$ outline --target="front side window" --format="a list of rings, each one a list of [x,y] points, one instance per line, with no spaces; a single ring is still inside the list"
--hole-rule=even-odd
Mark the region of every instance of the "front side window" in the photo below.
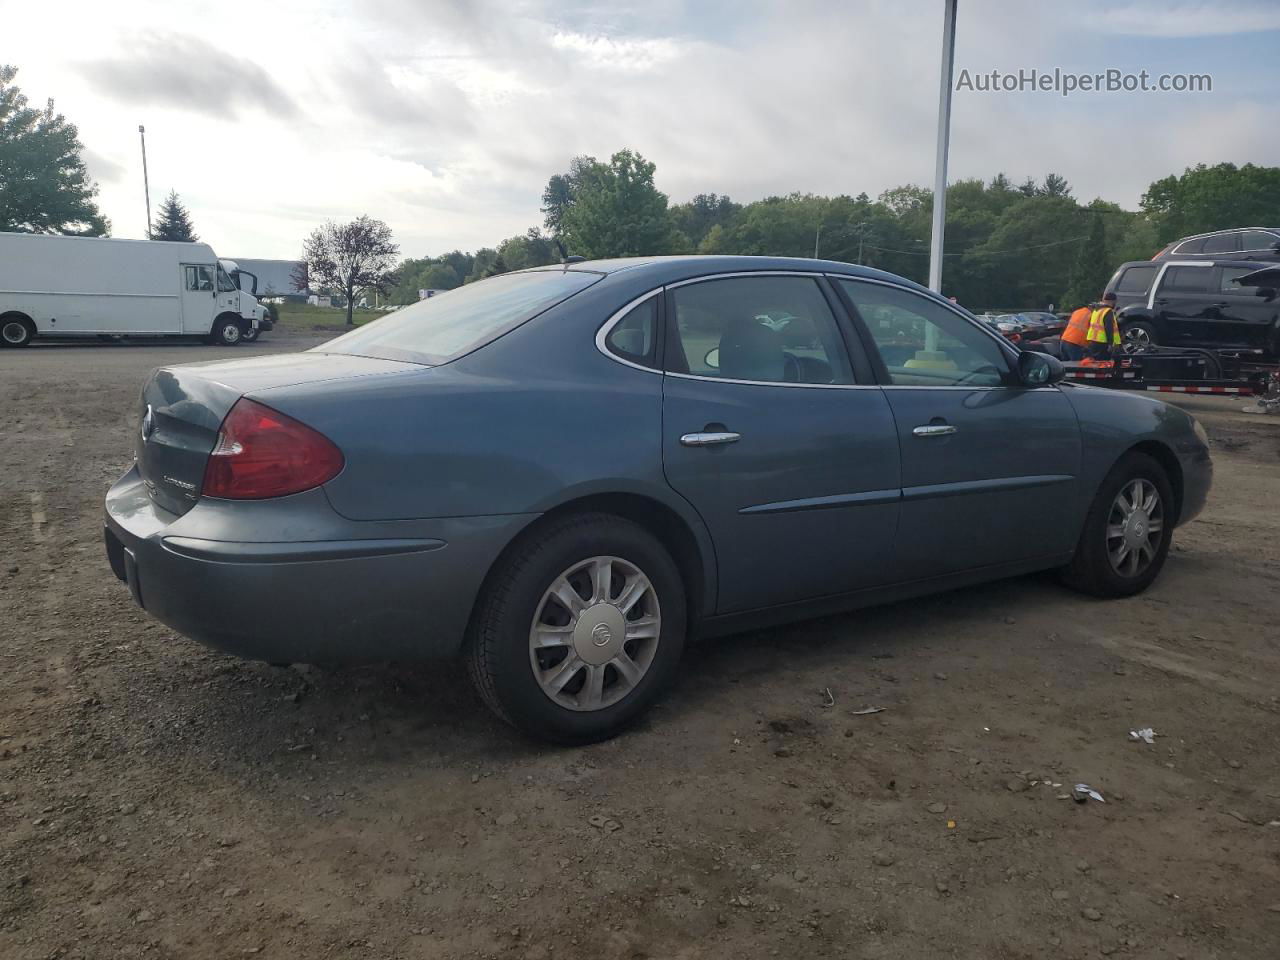
[[[190,291],[207,292],[213,292],[213,277],[209,266],[189,265],[184,267],[185,281],[184,285],[186,290]]]
[[[1145,295],[1149,290],[1152,282],[1159,268],[1157,265],[1147,266],[1143,265],[1127,268],[1121,274],[1115,288],[1115,292],[1134,295]]]
[[[1251,296],[1256,296],[1258,287],[1248,285],[1242,286],[1235,282],[1238,278],[1255,271],[1257,268],[1251,266],[1247,267],[1234,267],[1222,268],[1220,272],[1221,276],[1219,288],[1221,292],[1229,294],[1241,294]]]
[[[237,289],[233,281],[226,271],[219,264],[217,267],[217,283],[219,292],[232,292]]]
[[[618,357],[646,366],[654,366],[656,362],[657,320],[657,296],[652,296],[630,310],[612,329],[605,340],[606,347]]]
[[[1212,269],[1208,267],[1178,266],[1169,267],[1161,284],[1161,290],[1165,291],[1185,293],[1207,293],[1209,289],[1209,283],[1212,273]]]
[[[848,384],[853,382],[845,347],[833,314],[818,284],[813,278],[793,276],[728,277],[685,285],[673,289],[674,322],[670,327],[667,367],[673,372],[724,379],[797,384]]]
[[[1243,234],[1241,249],[1247,251],[1272,251],[1280,240],[1280,236],[1263,231],[1248,231]]]
[[[1227,233],[1206,238],[1202,253],[1207,254],[1219,254],[1235,252],[1239,249],[1240,233]]]
[[[839,280],[868,328],[887,370],[891,384],[905,386],[1000,386],[1010,371],[1006,355],[994,338],[958,314],[918,294],[897,287],[854,280]]]
[[[395,311],[315,349],[319,352],[355,355],[429,364],[440,364],[474,350],[560,303],[601,279],[601,274],[557,269],[504,274],[439,294]]]

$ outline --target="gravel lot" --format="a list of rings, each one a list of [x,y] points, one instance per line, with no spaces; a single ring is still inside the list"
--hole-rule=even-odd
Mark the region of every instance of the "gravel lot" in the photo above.
[[[1163,577],[1147,595],[1116,603],[1088,601],[1039,576],[695,646],[675,694],[632,734],[585,750],[535,746],[489,718],[453,665],[281,669],[217,656],[171,633],[135,608],[106,565],[99,536],[101,495],[129,461],[137,389],[154,365],[297,348],[316,341],[270,334],[252,347],[53,345],[0,353],[0,958],[331,957],[699,958],[704,957],[1275,958],[1280,933],[1280,521],[1280,417],[1244,416],[1240,400],[1187,400],[1213,437],[1218,478],[1208,511],[1178,536]],[[1101,790],[1106,804],[1061,799],[1078,780]],[[1129,730],[1154,726],[1154,745],[1130,742]]]

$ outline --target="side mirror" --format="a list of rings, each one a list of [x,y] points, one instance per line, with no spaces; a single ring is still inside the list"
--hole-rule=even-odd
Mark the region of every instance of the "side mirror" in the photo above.
[[[1275,299],[1277,293],[1276,289],[1272,287],[1264,287],[1266,286],[1256,288],[1256,295],[1267,300]]]
[[[1065,376],[1065,368],[1058,359],[1048,354],[1037,352],[1025,351],[1019,354],[1017,366],[1018,379],[1024,386],[1032,388],[1050,385],[1061,381]]]
[[[704,365],[710,369],[719,369],[719,348],[717,347],[709,350],[704,357]]]

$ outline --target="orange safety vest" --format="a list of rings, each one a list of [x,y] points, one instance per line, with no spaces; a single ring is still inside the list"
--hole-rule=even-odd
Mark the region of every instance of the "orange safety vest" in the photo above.
[[[1112,346],[1120,346],[1122,340],[1113,309],[1109,306],[1101,306],[1091,311],[1086,337],[1087,341],[1094,343],[1107,343],[1106,318],[1110,311],[1112,324],[1111,339]]]
[[[1091,314],[1091,308],[1083,305],[1071,314],[1067,327],[1061,335],[1061,341],[1083,347],[1088,342],[1086,338]]]

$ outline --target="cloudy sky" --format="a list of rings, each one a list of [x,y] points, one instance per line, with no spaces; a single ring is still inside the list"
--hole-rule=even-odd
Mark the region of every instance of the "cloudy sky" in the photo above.
[[[629,146],[656,162],[658,186],[678,202],[700,192],[727,193],[740,202],[793,191],[874,195],[897,184],[932,182],[943,0],[600,0],[357,0],[173,2],[0,0],[1,58],[19,66],[18,82],[35,103],[50,97],[77,124],[115,236],[144,236],[145,220],[137,125],[146,124],[152,199],[176,189],[191,209],[198,232],[223,256],[292,257],[317,222],[367,213],[390,223],[406,256],[485,246],[540,222],[539,197],[546,180],[579,152],[602,157]],[[1085,74],[1108,68],[1213,75],[1211,94],[956,93],[953,110],[952,178],[1065,174],[1078,196],[1135,205],[1148,182],[1198,162],[1280,163],[1280,132],[1274,123],[1280,12],[1278,0],[1076,0],[1070,3],[960,0],[956,73],[1060,68]]]

